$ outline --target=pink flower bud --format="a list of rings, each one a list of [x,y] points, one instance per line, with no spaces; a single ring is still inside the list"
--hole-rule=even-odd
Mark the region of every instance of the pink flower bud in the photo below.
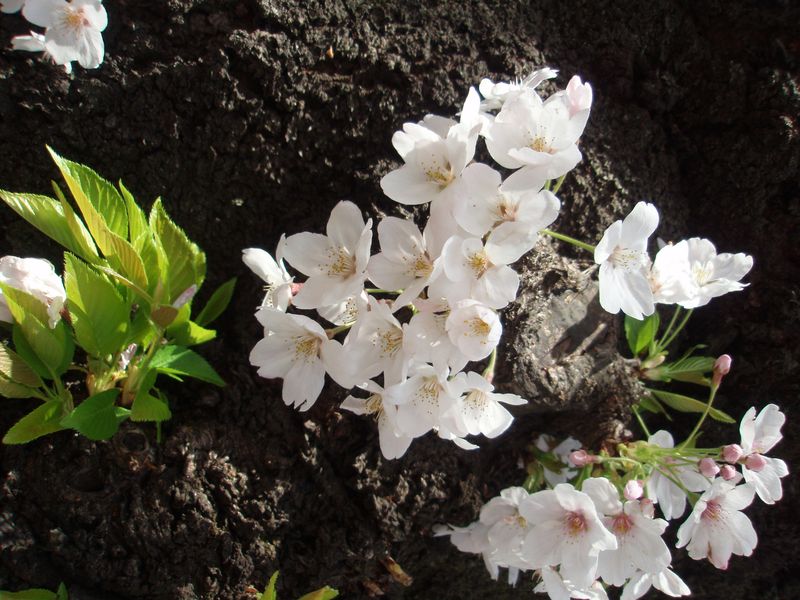
[[[737,477],[738,473],[734,467],[730,465],[723,465],[720,470],[720,475],[724,480],[729,481]]]
[[[744,452],[741,446],[737,444],[730,444],[723,447],[722,452],[722,456],[725,461],[731,464],[736,464],[744,454]]]
[[[704,458],[699,461],[698,467],[700,471],[705,477],[712,478],[716,476],[720,471],[720,469],[715,460],[711,458]]]
[[[728,354],[723,354],[717,358],[713,367],[712,384],[715,388],[719,386],[724,376],[728,374],[731,368],[732,358]]]
[[[591,455],[584,450],[582,449],[571,452],[569,456],[569,460],[574,466],[581,467],[591,464],[595,462],[595,457]]]
[[[299,292],[303,285],[303,283],[290,283],[290,288],[292,296],[295,296]]]
[[[627,500],[635,500],[640,498],[643,494],[643,487],[642,483],[638,480],[631,480],[626,483],[623,494]]]
[[[763,456],[754,453],[748,456],[745,461],[745,466],[750,470],[755,472],[759,472],[765,467],[767,463]]]
[[[640,501],[640,505],[643,515],[648,518],[654,518],[655,514],[655,505],[653,501],[648,498],[642,498]]]

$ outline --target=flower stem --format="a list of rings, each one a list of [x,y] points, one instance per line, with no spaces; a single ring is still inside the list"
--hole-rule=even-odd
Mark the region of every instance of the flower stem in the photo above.
[[[683,318],[680,323],[671,335],[665,340],[660,341],[658,345],[661,350],[667,348],[684,327],[687,323],[692,314],[694,309],[689,309],[686,314]]]
[[[631,407],[632,411],[644,433],[650,438],[651,434],[639,412],[635,405]]]
[[[565,179],[566,175],[567,174],[565,174],[558,178],[558,179],[555,184],[555,185],[552,190],[551,190],[553,194],[557,194]]]
[[[331,339],[341,332],[349,330],[353,326],[355,322],[346,324],[329,329],[325,330],[327,335],[329,339]]]
[[[566,235],[547,229],[543,229],[539,232],[548,235],[554,238],[571,244],[581,248],[590,252],[595,252],[595,246],[582,242],[576,239]]]
[[[392,290],[388,290],[377,288],[365,288],[365,292],[372,294],[387,294],[400,295],[401,291]]]
[[[489,357],[489,361],[486,368],[483,372],[483,377],[491,384],[494,374],[494,370],[496,362],[497,354],[497,349],[496,346]]]

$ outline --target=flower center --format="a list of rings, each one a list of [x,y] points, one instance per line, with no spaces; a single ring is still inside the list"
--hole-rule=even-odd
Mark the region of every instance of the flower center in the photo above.
[[[480,410],[484,408],[486,404],[486,393],[480,390],[475,389],[470,391],[464,399],[465,404],[474,408]]]
[[[542,136],[536,136],[531,142],[529,146],[531,149],[537,152],[542,152],[552,154],[553,151],[548,142],[546,138]]]
[[[712,280],[714,272],[713,263],[702,263],[704,264],[697,263],[692,266],[692,275],[698,285],[702,286],[707,284]]]
[[[576,536],[584,533],[587,529],[587,523],[584,515],[580,512],[568,512],[564,518],[564,525],[569,535]]]
[[[612,531],[618,536],[627,534],[633,527],[633,521],[628,515],[624,514],[620,514],[615,517],[612,522]]]
[[[62,20],[63,25],[74,30],[78,30],[90,26],[90,22],[85,16],[82,9],[75,9],[67,5],[64,9]]]
[[[447,187],[455,178],[455,177],[448,162],[443,165],[434,165],[426,169],[425,170],[425,174],[429,181],[438,184],[441,189]]]
[[[295,345],[295,360],[299,360],[310,361],[318,356],[318,352],[320,345],[320,340],[314,336],[305,336],[296,338]]]
[[[489,266],[489,262],[488,258],[484,252],[480,251],[472,254],[467,257],[467,265],[472,271],[475,277],[479,278],[487,271]]]
[[[479,317],[473,317],[467,324],[470,332],[473,337],[486,338],[491,330],[491,325],[483,320]],[[483,343],[485,343],[484,339]]]
[[[716,521],[720,520],[723,516],[723,510],[719,503],[712,500],[713,501],[708,501],[705,509],[701,515],[701,519],[708,521]]]
[[[367,413],[372,414],[378,416],[383,412],[383,408],[382,397],[378,394],[373,394],[367,399],[365,407]]]
[[[616,246],[608,260],[616,267],[629,272],[641,266],[642,262],[642,253],[632,249]]]
[[[380,347],[380,352],[383,357],[391,357],[395,355],[401,346],[403,338],[402,330],[395,327],[391,328],[391,329],[379,332],[377,337],[376,344]]]
[[[433,265],[426,253],[421,253],[416,256],[407,271],[408,274],[417,278],[427,278],[433,272]]]
[[[354,274],[356,270],[355,259],[350,254],[346,248],[341,247],[337,248],[333,248],[329,250],[329,261],[327,267],[327,275],[333,277],[339,277],[344,279]]]

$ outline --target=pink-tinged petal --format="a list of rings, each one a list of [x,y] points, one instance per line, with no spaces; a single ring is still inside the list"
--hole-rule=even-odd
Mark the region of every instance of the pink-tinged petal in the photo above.
[[[588,549],[572,548],[562,553],[562,559],[560,571],[562,577],[572,583],[578,588],[588,588],[596,578],[598,563],[598,554],[589,554]]]
[[[607,515],[616,515],[622,512],[623,506],[620,500],[619,493],[612,483],[606,477],[592,477],[583,482],[582,491],[589,496],[595,505],[596,509],[602,514]]]
[[[268,378],[285,377],[291,368],[294,356],[293,353],[293,348],[288,347],[285,340],[273,335],[260,340],[252,350],[249,357],[250,363],[254,366],[258,366],[258,373],[261,377]]]
[[[740,512],[734,512],[729,515],[729,520],[730,532],[734,539],[733,550],[737,555],[750,556],[757,544],[758,540],[757,534],[751,522],[747,516]]]
[[[285,404],[294,406],[301,411],[305,411],[311,408],[319,396],[324,386],[325,372],[322,362],[318,359],[311,360],[299,360],[295,362],[285,377],[282,392],[282,397]]]
[[[782,498],[782,485],[780,481],[780,476],[775,472],[773,464],[772,469],[768,466],[759,472],[754,472],[743,465],[742,470],[745,481],[753,487],[761,500],[767,504],[773,504]],[[777,461],[779,459],[768,459],[764,457],[765,460]],[[783,476],[787,475],[789,470],[786,470]],[[783,468],[786,469],[785,463],[779,462],[783,464]]]
[[[563,535],[561,523],[554,521],[549,521],[533,528],[526,536],[524,540],[521,553],[534,569],[559,564],[563,542]]]
[[[328,256],[330,246],[327,236],[320,234],[303,232],[287,237],[283,250],[283,257],[292,267],[304,274],[309,276],[321,274],[326,272],[326,260]]]
[[[781,429],[785,422],[785,415],[780,411],[778,406],[774,404],[769,404],[762,409],[755,421],[755,438],[753,447],[754,451],[764,454],[773,448],[782,438]]]
[[[55,20],[68,6],[67,0],[32,0],[25,3],[22,9],[22,14],[24,18],[33,24],[42,27],[49,27],[54,24]]]
[[[731,556],[733,552],[734,543],[734,539],[729,531],[721,530],[709,534],[708,547],[708,559],[717,569],[726,570]]]
[[[365,227],[365,223],[360,209],[353,203],[349,201],[340,201],[332,210],[327,225],[326,232],[330,243],[335,246],[354,250],[358,244],[360,238]]]
[[[737,486],[731,489],[727,483],[726,485],[731,490],[725,493],[721,501],[724,505],[726,509],[734,511],[739,511],[749,506],[753,501],[755,493],[755,489],[751,486],[746,484]]]
[[[564,509],[560,504],[553,490],[542,490],[531,495],[519,504],[519,510],[522,515],[531,525],[536,526],[549,522],[560,522],[564,515]]]
[[[101,0],[72,0],[71,3],[76,9],[81,9],[81,13],[88,21],[91,27],[99,31],[103,31],[107,26],[107,14]]]
[[[390,199],[405,205],[416,205],[428,203],[437,197],[441,190],[440,185],[430,180],[414,164],[408,164],[387,174],[381,179],[380,184],[383,191]]]

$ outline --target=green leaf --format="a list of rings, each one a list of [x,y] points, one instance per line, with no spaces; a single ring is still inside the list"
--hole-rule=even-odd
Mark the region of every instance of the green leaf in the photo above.
[[[8,398],[23,398],[38,397],[39,395],[38,391],[32,388],[9,380],[4,377],[0,376],[0,396]]]
[[[120,389],[109,389],[94,395],[86,399],[61,421],[61,425],[75,430],[92,440],[103,440],[111,438],[116,432],[123,421],[128,418],[130,411],[116,407],[115,403]]]
[[[152,207],[149,223],[159,240],[159,246],[162,251],[162,275],[167,284],[167,302],[172,303],[185,291],[192,285],[200,286],[204,278],[205,270],[205,258],[203,253],[167,215],[159,198]]]
[[[22,291],[0,283],[0,287],[15,321],[31,348],[44,365],[53,371],[56,375],[60,374],[63,363],[68,354],[71,360],[70,344],[71,338],[62,320],[52,329],[48,326],[49,319],[45,305],[34,297]]]
[[[705,412],[707,404],[687,396],[659,390],[649,390],[653,396],[671,408],[680,412],[695,413],[701,413]],[[734,419],[724,412],[717,409],[711,408],[709,416],[718,421],[731,424],[737,423]]]
[[[69,600],[68,597],[67,589],[64,583],[62,582],[59,586],[56,593],[57,597],[57,600]]]
[[[277,600],[277,594],[275,589],[277,580],[279,573],[277,570],[270,578],[267,587],[264,592],[260,597],[259,600]]]
[[[24,360],[24,359],[10,349],[4,344],[0,343],[0,373],[8,379],[22,385],[35,388],[44,385],[38,374]]]
[[[339,593],[337,590],[328,586],[324,587],[309,593],[302,596],[299,600],[331,600],[334,598],[338,597]]]
[[[638,406],[644,410],[654,413],[658,414],[662,414],[671,420],[671,418],[659,401],[655,399],[652,395],[646,395],[641,398],[638,404]]]
[[[207,329],[191,321],[187,321],[176,325],[171,325],[167,330],[168,339],[174,344],[182,346],[192,346],[201,344],[209,341],[215,338],[217,333],[215,330]]]
[[[23,360],[41,377],[45,379],[52,379],[52,374],[50,371],[38,357],[28,341],[27,340],[18,324],[14,324],[12,330],[12,337],[16,351]]]
[[[114,186],[91,169],[83,165],[65,159],[58,155],[52,148],[48,147],[48,150],[76,200],[80,204],[79,195],[89,201],[95,210],[101,217],[109,230],[118,236],[125,238],[128,234],[128,217],[125,203],[119,193]]]
[[[128,239],[133,242],[142,235],[150,235],[150,231],[145,214],[136,202],[133,196],[126,188],[120,179],[118,186],[126,205],[128,217],[129,236]]]
[[[224,382],[204,358],[187,348],[173,345],[167,345],[158,350],[150,363],[151,367],[165,374],[177,376],[187,376],[219,386],[225,386]]]
[[[204,307],[194,320],[197,325],[203,327],[214,321],[228,306],[232,298],[237,279],[234,277],[221,285],[216,289]]]
[[[101,357],[118,352],[125,344],[127,337],[130,308],[112,283],[104,276],[73,255],[65,252],[65,283],[73,325],[79,344],[92,356]]]
[[[54,592],[45,589],[37,588],[33,588],[31,589],[15,592],[0,591],[0,600],[62,600],[62,598],[66,600],[66,596],[62,596],[58,595]]]
[[[21,444],[64,429],[59,422],[62,412],[62,404],[60,400],[52,400],[41,405],[26,415],[10,428],[1,441],[5,444]]]
[[[626,337],[629,347],[634,357],[638,356],[654,342],[659,326],[659,314],[655,312],[643,320],[638,320],[626,315],[624,322]]]
[[[703,385],[707,385],[711,382],[704,375],[712,371],[716,359],[711,357],[687,357],[675,362],[663,365],[660,368],[668,378],[667,381],[671,379]]]
[[[162,422],[171,419],[171,412],[166,402],[156,397],[149,393],[155,382],[158,372],[150,369],[144,377],[132,404],[130,417],[132,421]]]
[[[55,193],[58,198],[68,226],[80,250],[77,254],[89,262],[93,264],[100,262],[99,254],[96,246],[88,230],[81,219],[77,215],[74,211],[56,182],[51,182]]]
[[[0,190],[0,197],[11,208],[24,219],[48,236],[66,248],[76,253],[81,253],[82,248],[69,226],[62,207],[59,202],[49,197],[31,194],[25,194],[13,193]]]

